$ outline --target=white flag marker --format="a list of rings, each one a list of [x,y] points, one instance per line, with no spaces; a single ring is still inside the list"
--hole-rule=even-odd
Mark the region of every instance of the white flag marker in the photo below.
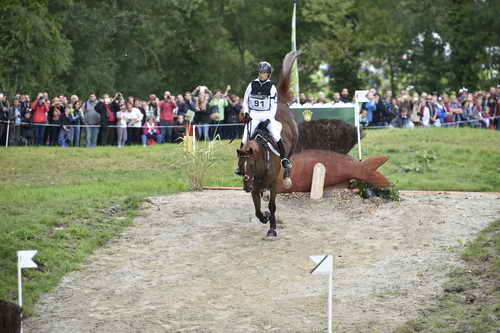
[[[37,250],[28,250],[24,251],[17,251],[18,263],[18,295],[19,305],[22,309],[23,304],[22,295],[22,282],[21,269],[24,268],[37,268],[38,266],[37,265],[32,259],[35,255],[37,252]],[[21,333],[23,332],[22,325],[22,319],[21,322]]]
[[[36,255],[37,251],[38,250],[29,250],[25,251],[19,251],[17,252],[18,258],[18,263],[21,269],[22,268],[37,268],[37,264],[31,259]]]
[[[369,91],[367,90],[362,90],[360,91],[355,91],[355,95],[354,99],[355,105],[355,125],[357,128],[358,150],[359,160],[362,160],[361,146],[360,127],[360,117],[361,107],[362,103],[366,103],[370,101],[367,97]]]
[[[317,265],[312,269],[310,273],[314,275],[319,274],[329,274],[329,283],[328,306],[328,333],[332,333],[332,300],[333,278],[333,255],[323,255],[321,256],[310,256],[310,259]]]

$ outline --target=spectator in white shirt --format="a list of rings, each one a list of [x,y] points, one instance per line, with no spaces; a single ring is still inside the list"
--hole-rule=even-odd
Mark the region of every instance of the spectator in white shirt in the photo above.
[[[139,109],[133,106],[133,103],[129,101],[127,104],[127,111],[128,115],[127,130],[128,144],[140,144],[141,140],[142,123],[143,115]]]

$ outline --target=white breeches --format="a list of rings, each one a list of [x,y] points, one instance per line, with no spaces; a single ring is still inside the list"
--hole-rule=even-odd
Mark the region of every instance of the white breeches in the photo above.
[[[248,134],[247,136],[248,127],[250,127],[250,138],[254,134],[255,130],[260,123],[268,119],[271,120],[267,127],[268,130],[271,134],[277,143],[281,138],[282,124],[275,119],[273,115],[267,112],[253,112],[250,114],[252,121],[247,125],[245,125],[244,130],[242,141],[243,144],[246,144],[248,140]]]

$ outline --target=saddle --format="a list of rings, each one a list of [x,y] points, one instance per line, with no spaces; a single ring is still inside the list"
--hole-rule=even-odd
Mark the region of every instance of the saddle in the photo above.
[[[268,131],[267,126],[269,125],[270,121],[268,118],[267,120],[260,123],[252,136],[250,139],[253,140],[257,141],[260,145],[265,146],[267,146],[270,150],[272,152],[279,157],[280,155],[278,146],[270,132]]]

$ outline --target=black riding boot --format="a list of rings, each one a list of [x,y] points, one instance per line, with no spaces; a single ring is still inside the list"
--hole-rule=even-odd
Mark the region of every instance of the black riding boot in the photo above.
[[[292,167],[291,163],[288,159],[285,154],[285,151],[282,140],[278,140],[277,144],[279,151],[281,162],[283,168],[288,169]]]
[[[234,169],[234,174],[239,176],[243,176],[243,171],[238,167],[235,171]],[[240,143],[240,150],[243,146],[243,143]]]

